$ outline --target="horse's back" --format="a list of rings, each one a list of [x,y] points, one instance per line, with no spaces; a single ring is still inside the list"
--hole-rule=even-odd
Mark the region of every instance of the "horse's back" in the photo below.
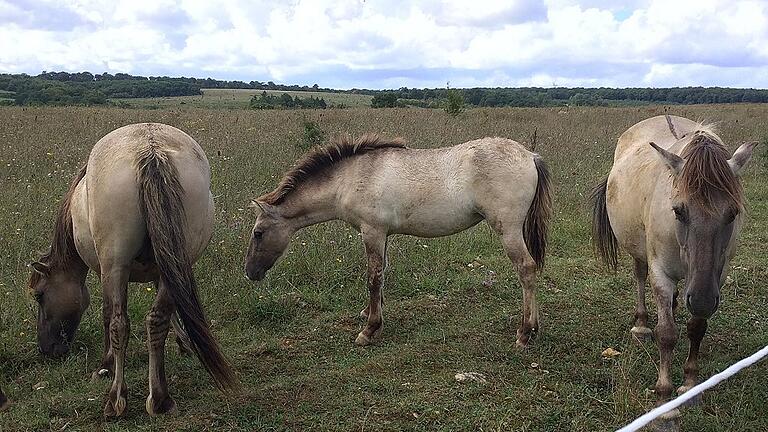
[[[532,153],[516,142],[501,138],[484,138],[448,147],[433,149],[396,149],[373,152],[357,159],[352,172],[342,175],[348,184],[343,189],[354,193],[344,194],[343,202],[346,214],[360,221],[372,221],[390,227],[392,232],[428,237],[449,235],[474,225],[498,208],[505,207],[506,213],[515,212],[511,219],[524,219],[536,189],[537,175]],[[370,198],[360,200],[361,195]],[[359,194],[361,186],[365,192]]]
[[[682,117],[670,115],[660,115],[640,121],[628,129],[619,137],[614,155],[614,163],[625,157],[651,159],[656,155],[648,143],[653,142],[663,148],[667,149],[677,142],[682,136],[695,130],[700,124],[691,120]]]
[[[87,187],[88,222],[100,260],[104,259],[105,250],[109,250],[110,259],[120,260],[133,259],[145,244],[147,229],[140,200],[139,164],[146,163],[146,158],[160,158],[168,161],[179,181],[186,218],[187,231],[192,234],[188,239],[191,254],[196,257],[208,242],[212,228],[213,207],[210,191],[210,167],[203,151],[193,139],[183,132],[171,126],[153,123],[143,123],[121,127],[103,137],[93,148],[89,158],[86,177]]]
[[[700,124],[682,117],[661,115],[644,120],[632,126],[619,137],[614,155],[614,164],[608,176],[606,196],[607,209],[611,226],[621,246],[636,258],[645,260],[647,256],[646,239],[647,218],[650,217],[651,207],[654,202],[654,195],[660,189],[666,190],[670,183],[669,174],[666,167],[649,143],[653,142],[661,147],[677,153],[680,149],[675,146],[685,134],[692,132]]]

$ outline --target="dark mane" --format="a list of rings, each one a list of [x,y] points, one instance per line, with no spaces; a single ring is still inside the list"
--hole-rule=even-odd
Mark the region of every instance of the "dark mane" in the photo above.
[[[73,233],[73,227],[70,208],[72,196],[77,186],[86,174],[87,165],[84,165],[80,170],[70,185],[68,190],[62,199],[55,219],[54,226],[53,239],[50,249],[40,258],[40,262],[47,265],[51,270],[57,270],[68,266],[73,258],[80,260],[79,256],[76,250]],[[32,278],[34,279],[40,275],[36,272],[32,272]],[[31,283],[36,283],[33,279]]]
[[[715,212],[715,199],[719,196],[723,196],[727,199],[734,210],[739,211],[743,209],[744,203],[744,198],[742,186],[737,177],[730,168],[728,161],[730,156],[728,150],[716,135],[706,130],[700,130],[693,133],[691,140],[683,150],[681,156],[685,161],[682,170],[676,180],[678,190],[682,196],[696,203],[711,213]]]
[[[261,196],[257,200],[273,205],[280,204],[290,192],[294,190],[303,182],[329,169],[345,159],[376,150],[387,148],[406,148],[405,141],[400,138],[385,140],[374,134],[365,134],[354,141],[349,135],[334,140],[328,145],[314,148],[305,154],[284,176],[278,185],[273,191]]]

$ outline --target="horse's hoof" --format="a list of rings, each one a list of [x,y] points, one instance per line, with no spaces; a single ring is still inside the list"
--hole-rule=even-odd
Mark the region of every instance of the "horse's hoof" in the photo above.
[[[644,343],[651,340],[653,336],[652,330],[646,327],[633,326],[630,331],[635,341],[640,343]]]
[[[104,417],[110,418],[111,417],[121,417],[126,411],[127,406],[127,402],[126,398],[121,396],[117,396],[115,401],[108,399],[105,405],[104,410]]]
[[[657,432],[680,432],[680,422],[681,414],[678,409],[674,409],[664,414],[652,422],[650,426],[651,429]]]
[[[172,414],[176,412],[176,405],[174,400],[169,396],[164,398],[157,403],[153,398],[151,394],[146,401],[146,410],[150,416],[162,415],[165,414],[165,415]]]
[[[101,380],[103,378],[107,378],[112,374],[109,370],[105,368],[101,368],[93,372],[91,377],[91,381],[94,382]]]
[[[701,404],[702,400],[702,395],[700,392],[699,394],[685,402],[682,406],[686,407],[695,406]],[[685,385],[678,387],[677,392],[678,396],[683,394],[690,390],[694,386]]]
[[[355,344],[358,346],[367,346],[372,344],[373,340],[367,336],[362,332],[360,332],[355,340]]]
[[[528,348],[531,344],[534,337],[536,333],[534,329],[526,332],[518,330],[517,333],[516,343],[516,347],[523,349]]]

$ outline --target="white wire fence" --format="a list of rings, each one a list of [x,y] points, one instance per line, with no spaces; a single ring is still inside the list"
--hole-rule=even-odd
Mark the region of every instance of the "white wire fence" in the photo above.
[[[743,369],[752,365],[761,360],[768,355],[768,346],[766,346],[752,355],[737,362],[724,370],[692,388],[678,397],[648,412],[622,428],[618,429],[617,432],[635,432],[653,421],[668,412],[679,407],[703,392],[715,386],[721,382],[731,377]]]

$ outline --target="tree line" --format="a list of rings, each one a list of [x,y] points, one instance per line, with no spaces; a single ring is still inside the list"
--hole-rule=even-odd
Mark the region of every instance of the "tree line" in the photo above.
[[[713,87],[637,88],[566,88],[562,87],[542,88],[477,88],[461,89],[427,88],[420,89],[403,87],[395,90],[350,89],[340,90],[320,87],[316,84],[307,86],[277,84],[271,81],[235,81],[181,77],[131,75],[123,73],[100,73],[81,72],[75,73],[45,71],[35,76],[24,74],[0,74],[0,103],[14,103],[20,105],[94,105],[107,104],[111,98],[143,98],[200,95],[203,88],[249,89],[289,91],[305,91],[362,94],[373,96],[372,107],[412,106],[429,108],[442,107],[452,91],[457,91],[467,106],[490,107],[512,106],[519,107],[636,105],[643,104],[691,104],[714,103],[768,103],[768,90]],[[309,108],[321,108],[320,99],[296,101],[294,97],[291,102],[257,98],[251,105],[255,107],[280,106],[301,108],[303,103],[313,104]]]
[[[768,103],[768,89],[753,89],[710,87],[640,88],[565,88],[561,87],[545,88],[481,88],[459,89],[411,89],[403,87],[397,90],[383,91],[377,92],[372,99],[372,107],[423,106],[439,105],[440,101],[446,101],[452,91],[459,92],[467,105],[483,107],[500,107],[504,106],[521,107],[574,106],[605,106],[655,104],[698,104],[721,103]]]
[[[7,98],[12,98],[16,105],[100,105],[107,104],[109,98],[138,98],[201,95],[200,87],[191,83],[169,78],[152,79],[124,74],[107,74],[93,75],[87,72],[71,74],[63,72],[44,72],[36,76],[31,76],[24,74],[0,74],[0,90],[4,90]]]

